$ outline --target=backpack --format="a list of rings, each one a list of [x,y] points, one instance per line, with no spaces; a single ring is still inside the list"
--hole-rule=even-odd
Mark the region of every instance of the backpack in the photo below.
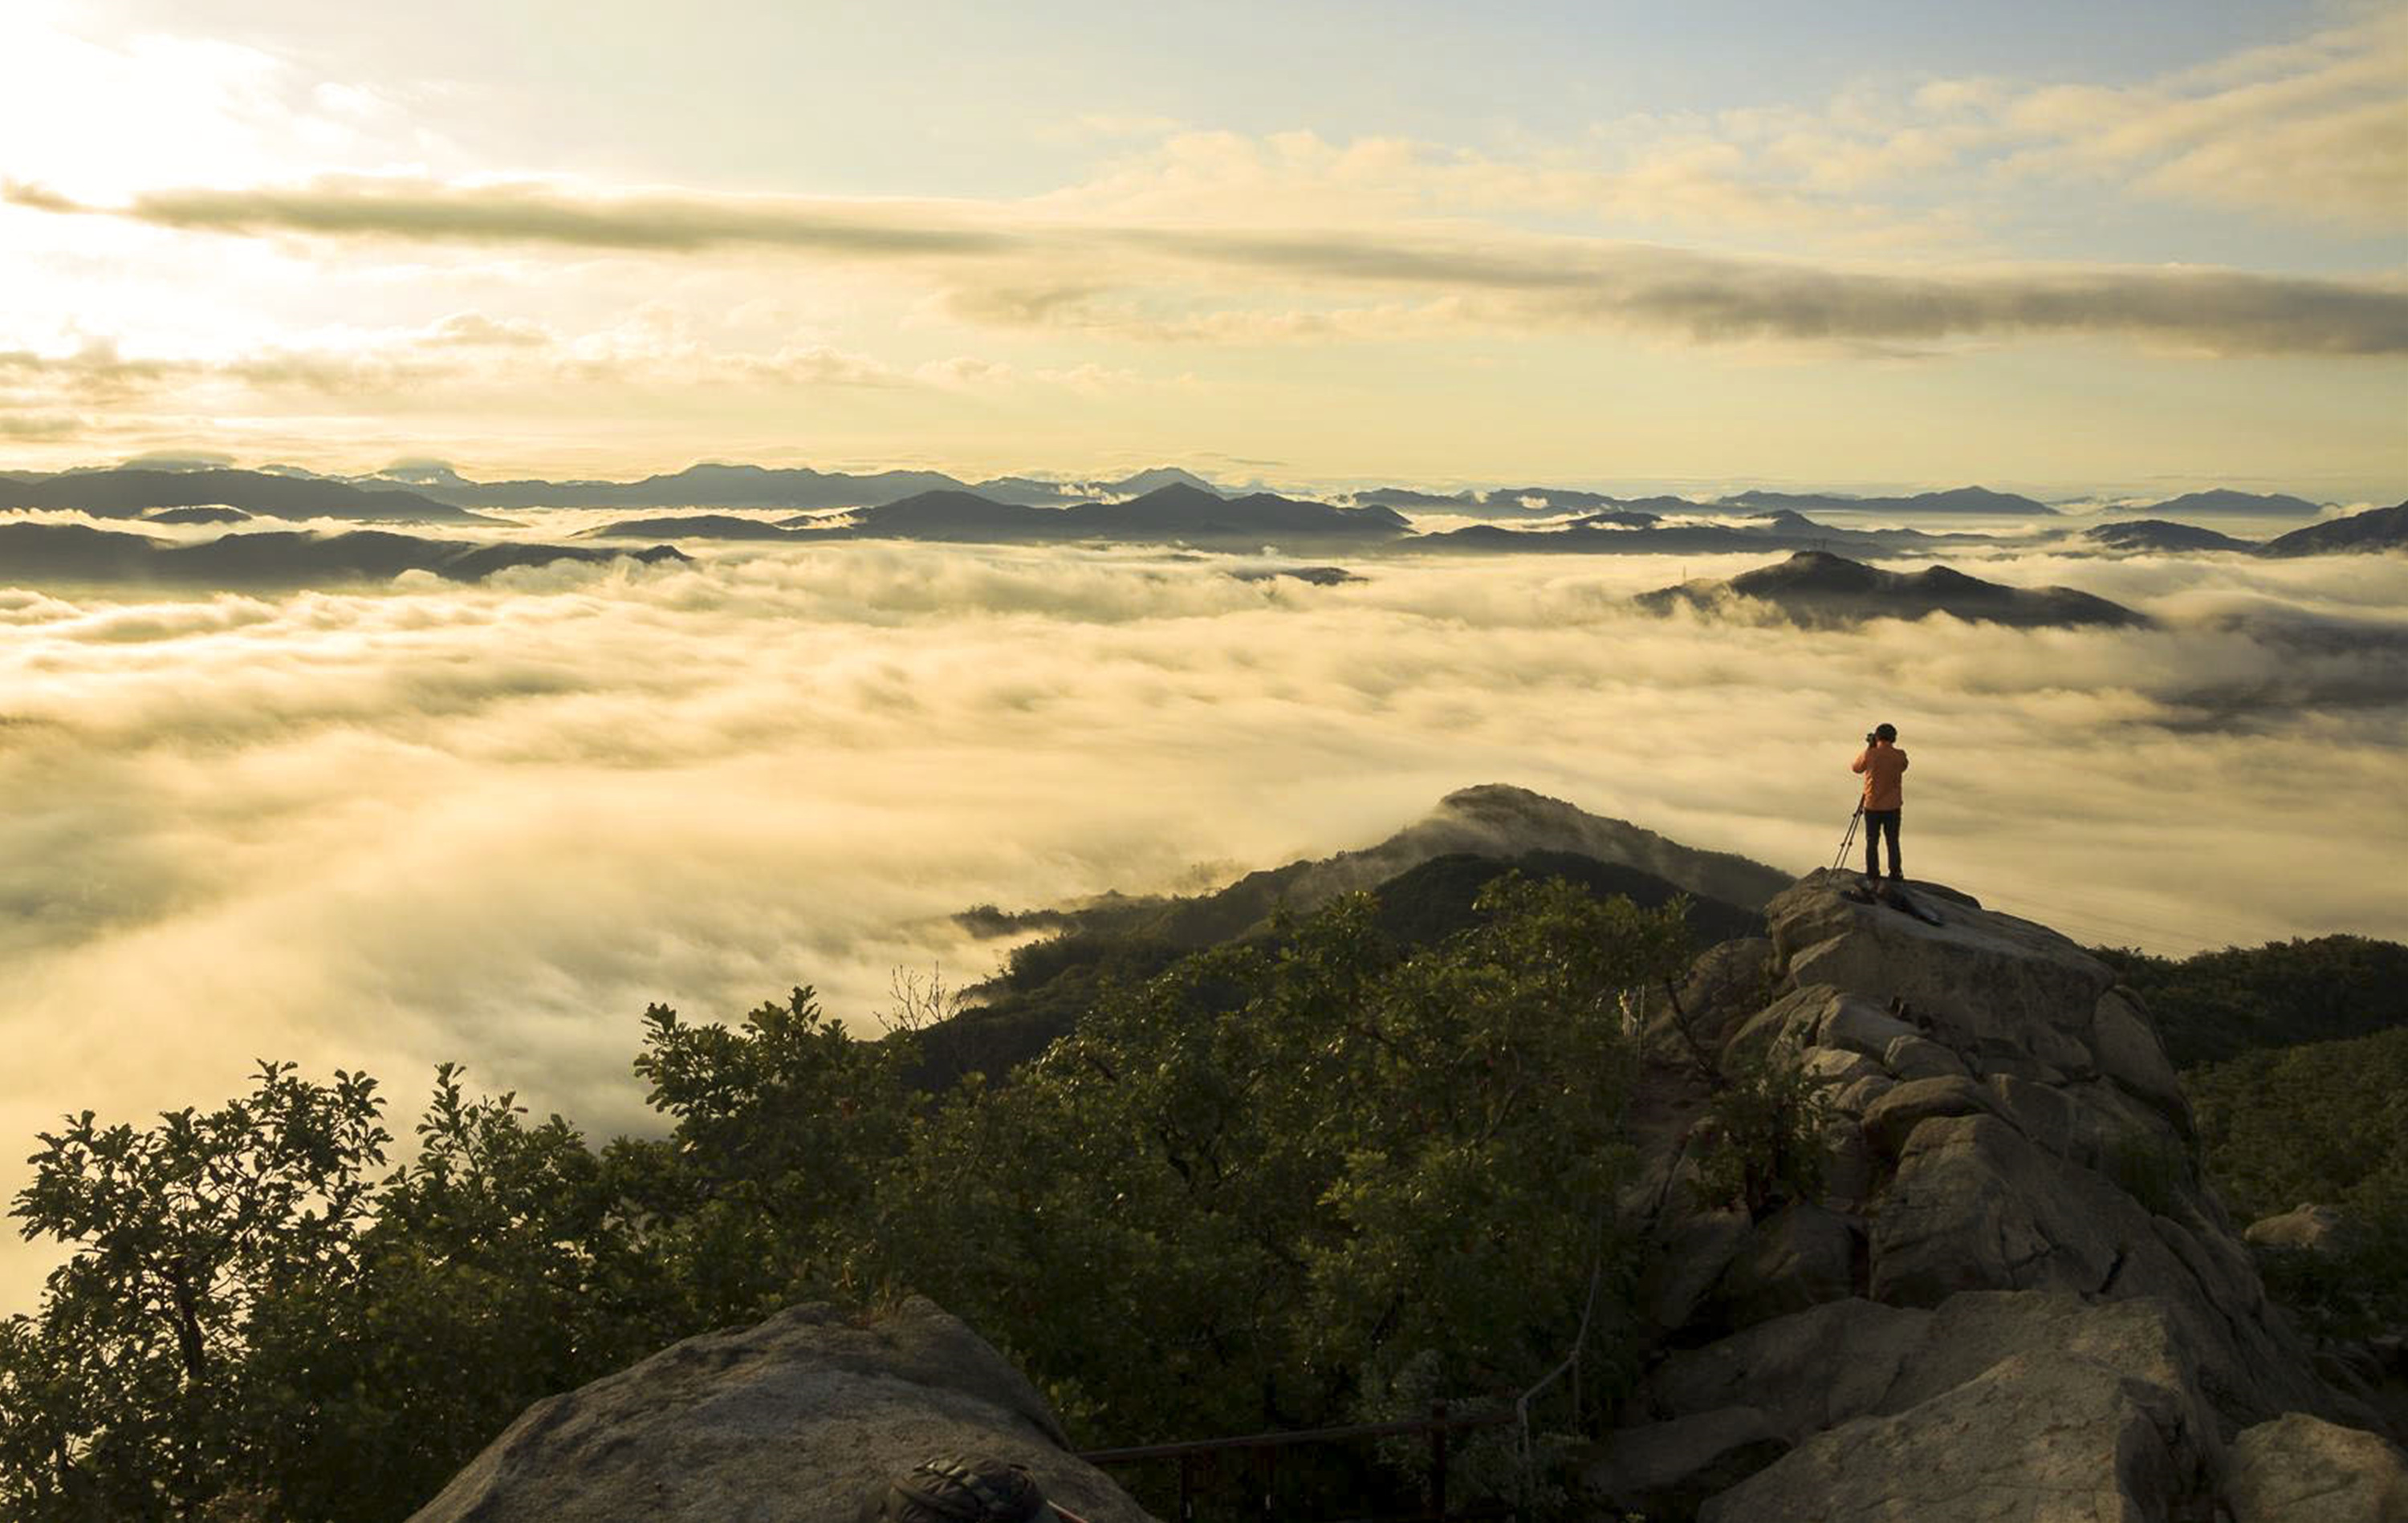
[[[925,1460],[876,1494],[862,1516],[864,1523],[1036,1523],[1049,1512],[1042,1492],[1025,1467],[992,1459],[948,1456]]]

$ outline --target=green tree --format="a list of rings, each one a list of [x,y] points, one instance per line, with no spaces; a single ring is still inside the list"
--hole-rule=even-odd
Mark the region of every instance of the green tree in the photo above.
[[[252,1428],[239,1437],[257,1492],[275,1497],[275,1516],[293,1518],[398,1517],[412,1510],[531,1402],[619,1368],[693,1329],[691,1319],[628,1210],[612,1168],[558,1115],[533,1125],[512,1096],[466,1098],[454,1067],[443,1064],[417,1132],[418,1155],[380,1183],[372,1221],[359,1238],[356,1274],[283,1288],[261,1299],[249,1331]]]
[[[1008,1088],[975,1087],[951,1099],[879,1185],[854,1256],[866,1279],[927,1291],[1021,1358],[1090,1436],[1120,1439],[1335,1421],[1396,1411],[1402,1389],[1435,1384],[1458,1395],[1516,1388],[1565,1352],[1593,1274],[1623,1261],[1600,1226],[1624,1156],[1619,1120],[1633,1056],[1618,996],[1661,978],[1686,951],[1678,907],[1650,913],[1561,884],[1505,880],[1483,894],[1483,924],[1437,947],[1404,955],[1378,930],[1374,902],[1351,895],[1260,945],[1213,949],[1110,999]],[[1140,1413],[1155,1431],[1128,1430]]]
[[[2183,1079],[2192,1100],[2211,1176],[2243,1222],[2311,1203],[2340,1207],[2354,1226],[2346,1241],[2334,1252],[2261,1254],[2270,1288],[2323,1331],[2352,1336],[2408,1327],[2408,1027],[2366,1037],[2251,1052],[2228,1062],[2191,1069]]]
[[[924,1100],[904,1081],[916,1054],[908,1032],[876,1043],[859,1041],[820,1009],[810,988],[796,988],[784,1003],[764,1003],[735,1027],[688,1024],[664,1005],[648,1008],[636,1073],[649,1084],[647,1101],[674,1122],[665,1143],[615,1143],[609,1152],[614,1176],[647,1222],[654,1251],[684,1297],[688,1322],[698,1327],[757,1317],[803,1296],[834,1289],[840,1268],[828,1243],[866,1203],[878,1172],[904,1150]]]
[[[0,1338],[0,1497],[14,1517],[172,1517],[243,1480],[244,1433],[263,1402],[248,1360],[252,1317],[262,1303],[296,1288],[315,1288],[356,1274],[360,1234],[371,1210],[371,1171],[388,1144],[372,1079],[340,1073],[330,1086],[300,1080],[287,1064],[262,1063],[251,1093],[213,1112],[172,1111],[151,1129],[100,1125],[89,1110],[45,1134],[15,1208],[26,1236],[50,1235],[69,1246],[70,1258],[48,1277],[41,1317],[13,1317]]]

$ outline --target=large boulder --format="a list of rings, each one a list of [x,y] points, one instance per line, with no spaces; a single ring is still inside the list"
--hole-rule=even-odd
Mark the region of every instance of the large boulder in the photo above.
[[[1906,1142],[1891,1188],[1878,1213],[1872,1234],[1871,1293],[1875,1299],[1900,1304],[1933,1305],[1957,1290],[2042,1288],[2097,1294],[2107,1291],[2130,1243],[2149,1236],[2147,1215],[2114,1188],[2033,1147],[2012,1125],[1990,1115],[1935,1116],[1920,1122]]]
[[[1731,1487],[1779,1458],[1788,1445],[1760,1411],[1746,1407],[1733,1407],[1663,1422],[1622,1429],[1610,1436],[1584,1475],[1584,1487],[1594,1501],[1652,1517],[1690,1516],[1706,1498]]]
[[[2095,1008],[2088,1044],[2100,1074],[2160,1111],[2187,1136],[2194,1128],[2189,1105],[2161,1038],[2133,992],[2118,987],[2100,996]]]
[[[1921,1523],[1927,1520],[2046,1520],[2050,1523],[2154,1523],[2209,1487],[2206,1459],[2185,1428],[2181,1394],[2078,1352],[2040,1350],[2012,1356],[1946,1392],[1897,1415],[1859,1418],[1815,1435],[1772,1465],[1705,1503],[1699,1523],[1757,1523],[1769,1519],[1848,1523]]]
[[[1909,888],[1938,919],[1937,925],[1880,902],[1859,902],[1853,875],[1827,869],[1810,875],[1766,906],[1776,956],[1795,987],[1827,985],[1935,1025],[1961,1050],[1994,1043],[2072,1075],[2091,1072],[2096,1060],[2087,1045],[2100,999],[2115,984],[2113,971],[2063,935],[2033,922],[1982,908],[1971,901],[1919,885]]]
[[[1148,1516],[1105,1476],[1069,1452],[1059,1423],[1034,1388],[975,1332],[928,1302],[915,1297],[892,1314],[865,1322],[825,1305],[798,1306],[752,1328],[690,1338],[623,1372],[533,1405],[411,1518],[413,1523],[851,1523],[873,1485],[938,1454],[983,1454],[1027,1465],[1052,1499],[1096,1523],[1148,1523]]]
[[[1673,1353],[1642,1379],[1625,1415],[1632,1421],[1660,1422],[1745,1402],[1761,1411],[1778,1432],[1794,1443],[1859,1416],[1899,1415],[1946,1393],[2015,1357],[2070,1351],[2162,1387],[2178,1397],[2185,1440],[2213,1456],[2220,1430],[2213,1413],[2198,1396],[2197,1360],[2180,1323],[2155,1299],[2097,1303],[2061,1291],[1973,1291],[1952,1296],[1935,1311],[1887,1306],[1857,1298],[1837,1301],[1749,1328],[1712,1345]]]
[[[2348,1216],[2336,1206],[2304,1203],[2288,1213],[2263,1217],[2250,1224],[2243,1233],[2244,1242],[2256,1246],[2329,1256],[2344,1253],[2358,1245],[2359,1236]]]
[[[1862,1252],[1858,1236],[1847,1218],[1819,1205],[1801,1202],[1783,1207],[1752,1230],[1745,1246],[1736,1255],[1716,1291],[1717,1309],[1728,1325],[1742,1327],[1853,1295]]]
[[[1705,1346],[1674,1352],[1645,1376],[1626,1410],[1629,1421],[1661,1421],[1743,1405],[1762,1413],[1776,1432],[1793,1443],[1848,1419],[1880,1409],[1909,1359],[1919,1354],[1932,1313],[1887,1306],[1850,1297],[1756,1325]]]
[[[2408,1456],[2378,1435],[2329,1423],[2305,1414],[2291,1414],[2247,1430],[2234,1442],[2227,1498],[2234,1523],[2396,1523],[2408,1518]]]
[[[2118,1182],[2045,1153],[1996,1116],[1927,1119],[1915,1131],[1871,1225],[1870,1290],[1874,1299],[1903,1305],[1938,1306],[1958,1291],[1992,1289],[2055,1289],[2098,1300],[2156,1297],[2180,1325],[2196,1364],[2198,1388],[2230,1430],[2296,1407],[2329,1408],[2333,1399],[2312,1372],[2309,1353],[2286,1323],[2269,1315],[2261,1284],[2241,1245],[2174,1193],[2145,1203]]]

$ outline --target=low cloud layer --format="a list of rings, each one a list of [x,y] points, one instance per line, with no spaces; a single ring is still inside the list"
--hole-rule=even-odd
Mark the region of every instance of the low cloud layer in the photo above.
[[[408,576],[384,592],[155,601],[0,591],[7,711],[0,716],[0,948],[14,972],[1,1015],[19,1060],[0,1094],[0,1131],[22,1142],[69,1107],[123,1116],[229,1093],[254,1056],[370,1069],[409,1106],[438,1059],[607,1131],[643,1119],[625,1065],[646,1002],[721,1018],[806,981],[849,1019],[872,1018],[898,964],[975,979],[996,960],[948,918],[971,903],[1037,905],[1112,888],[1141,891],[1377,840],[1462,784],[1513,781],[1676,836],[1800,870],[1829,859],[1853,802],[1846,754],[1870,723],[1898,722],[1912,753],[1909,866],[2087,938],[2177,948],[2347,929],[2408,937],[2398,877],[2408,563],[2390,556],[2263,566],[2180,560],[1995,562],[1973,569],[2029,585],[2069,582],[2164,616],[2162,630],[2072,633],[1877,622],[1840,634],[1634,614],[1627,595],[1674,576],[1659,562],[1378,564],[1348,587],[1238,581],[1214,562],[859,546],[774,555],[725,554],[687,568],[523,570],[468,590]],[[1688,574],[1727,576],[1745,562],[1698,560]]]

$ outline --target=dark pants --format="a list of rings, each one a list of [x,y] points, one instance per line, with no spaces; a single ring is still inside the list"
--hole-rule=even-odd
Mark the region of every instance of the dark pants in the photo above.
[[[1866,875],[1880,876],[1876,847],[1885,831],[1887,836],[1889,875],[1893,878],[1900,877],[1899,827],[1901,809],[1865,810]]]

